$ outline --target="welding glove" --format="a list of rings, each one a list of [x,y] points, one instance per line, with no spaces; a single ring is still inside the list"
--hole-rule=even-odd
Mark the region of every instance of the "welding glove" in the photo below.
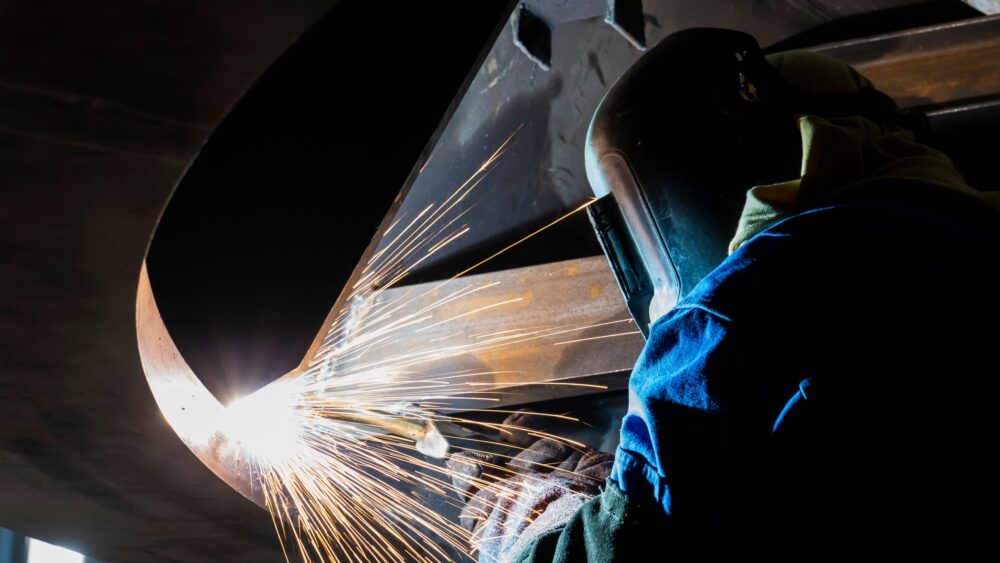
[[[482,563],[507,562],[537,537],[561,526],[590,498],[596,495],[610,473],[614,455],[587,448],[576,448],[552,439],[535,439],[529,431],[522,434],[516,432],[506,439],[525,449],[502,466],[509,476],[499,480],[492,480],[489,474],[499,472],[502,465],[494,460],[487,461],[470,454],[455,454],[447,463],[453,474],[453,484],[469,498],[460,515],[460,524],[472,534],[472,545]]]

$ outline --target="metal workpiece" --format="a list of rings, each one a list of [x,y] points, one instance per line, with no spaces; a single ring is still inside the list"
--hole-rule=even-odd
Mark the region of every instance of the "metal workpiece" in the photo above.
[[[523,51],[526,57],[534,62],[543,70],[550,70],[553,32],[555,28],[566,23],[600,17],[638,50],[645,50],[645,31],[646,19],[641,0],[586,0],[563,3],[544,0],[523,0],[518,5],[511,23],[513,28],[512,37],[514,44]]]
[[[136,304],[136,325],[139,354],[147,381],[161,413],[182,441],[216,476],[244,496],[263,507],[264,499],[256,485],[250,463],[238,457],[238,447],[225,432],[226,409],[205,386],[187,364],[178,350],[164,324],[150,286],[147,269],[144,264],[140,273]]]
[[[513,37],[514,44],[523,51],[526,56],[544,70],[549,70],[551,59],[552,26],[524,4],[520,4],[517,9],[512,24],[514,28]]]
[[[979,101],[984,98],[1000,96],[1000,15],[964,20],[850,41],[819,46],[815,50],[850,63],[873,82],[876,87],[892,97],[901,108],[932,108]]]
[[[643,341],[629,318],[603,257],[598,257],[384,290],[371,300],[347,300],[347,314],[336,317],[358,328],[341,332],[344,340],[324,338],[305,367],[235,403],[224,407],[205,387],[183,359],[164,326],[144,268],[139,282],[136,317],[139,353],[152,395],[165,419],[192,453],[222,481],[261,507],[273,506],[274,485],[268,476],[267,457],[257,458],[252,444],[277,421],[268,417],[282,396],[281,387],[305,381],[304,389],[322,389],[325,381],[360,373],[360,381],[378,379],[380,363],[395,364],[394,354],[430,353],[421,361],[405,364],[416,384],[459,374],[466,385],[447,388],[458,392],[452,398],[430,391],[435,404],[447,406],[441,417],[420,418],[406,414],[409,406],[387,404],[374,409],[346,402],[345,407],[322,410],[320,416],[341,425],[357,425],[403,439],[428,458],[425,467],[442,464],[450,453],[469,450],[473,456],[491,452],[508,458],[516,453],[498,434],[458,424],[452,418],[467,409],[493,408],[621,388]],[[361,340],[366,325],[390,314],[403,319],[417,311],[431,312],[382,349]],[[387,487],[426,498],[427,506],[443,515],[455,510],[449,498],[433,497],[411,483],[384,483]],[[514,332],[515,340],[480,348],[474,342]],[[493,392],[501,399],[486,404],[462,394],[467,387],[474,397]],[[469,353],[453,354],[448,351],[470,345]],[[242,409],[242,401],[254,401],[250,410]],[[367,448],[366,437],[352,447]],[[398,387],[405,389],[410,382],[400,379]],[[359,436],[377,437],[365,430]],[[613,374],[613,382],[599,379]]]
[[[362,354],[349,354],[343,361],[335,354],[332,368],[318,360],[331,345],[350,351],[358,345],[350,340],[363,332],[346,330],[343,342],[325,337],[300,367],[283,379],[337,377],[342,374],[363,371],[383,360],[391,365],[398,350],[428,352],[426,359],[408,366],[419,379],[464,372],[470,375],[462,380],[477,394],[503,391],[485,407],[496,408],[625,388],[630,370],[645,341],[632,322],[604,256],[388,289],[370,302],[348,303],[352,323],[360,328],[392,307],[395,315],[403,317],[415,311],[430,310],[430,314],[418,327],[400,334],[394,344]],[[148,384],[163,416],[189,449],[218,477],[261,507],[265,503],[249,459],[242,458],[237,435],[229,431],[229,409],[221,404],[186,363],[165,327],[149,283],[146,268],[142,269],[138,290],[136,321],[139,353]],[[441,459],[451,446],[433,423],[363,411],[337,413],[337,420],[369,426],[413,441],[423,454]],[[503,332],[523,335],[508,341],[455,354],[446,352]],[[484,408],[484,403],[458,393],[446,399],[451,411]],[[439,306],[433,305],[450,295],[468,295]],[[449,436],[457,435],[456,428],[447,426]],[[408,303],[403,309],[393,306],[401,301]],[[503,306],[480,310],[497,302]]]
[[[605,258],[599,256],[393,288],[379,293],[373,300],[348,303],[349,330],[324,336],[303,364],[303,372],[322,378],[362,370],[381,361],[391,365],[400,349],[426,352],[424,357],[411,366],[415,379],[446,373],[470,373],[464,382],[481,391],[506,390],[491,406],[500,407],[624,388],[629,373],[644,343],[628,312]],[[400,332],[390,344],[361,354],[327,354],[329,349],[352,350],[357,346],[351,340],[364,334],[364,326],[380,316],[391,306],[396,317],[404,317],[418,311],[426,311],[426,316],[417,327]],[[483,407],[456,394],[451,401],[453,406]],[[493,338],[496,344],[478,347],[477,342]],[[392,304],[403,302],[406,306],[396,309]],[[509,340],[494,337],[513,334]]]

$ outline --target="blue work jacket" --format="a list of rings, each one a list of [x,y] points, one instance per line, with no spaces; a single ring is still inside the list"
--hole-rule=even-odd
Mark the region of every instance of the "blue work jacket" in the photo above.
[[[729,560],[754,556],[802,560],[911,556],[970,557],[991,544],[996,494],[997,395],[993,384],[1000,376],[1000,225],[996,212],[962,196],[900,182],[886,182],[882,187],[786,218],[754,236],[651,327],[650,337],[629,381],[629,412],[624,418],[613,472],[603,493],[578,512],[565,527],[542,536],[517,559],[531,561]]]

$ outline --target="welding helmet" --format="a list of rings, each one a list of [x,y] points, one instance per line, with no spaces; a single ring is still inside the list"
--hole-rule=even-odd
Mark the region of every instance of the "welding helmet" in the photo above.
[[[590,217],[632,314],[643,333],[726,257],[749,187],[798,179],[801,165],[801,140],[796,117],[799,113],[858,115],[877,114],[880,122],[896,111],[892,100],[873,89],[858,96],[807,96],[791,88],[768,62],[754,38],[744,33],[719,29],[689,29],[668,36],[635,63],[608,91],[591,121],[585,152],[587,177],[598,201],[589,208]]]

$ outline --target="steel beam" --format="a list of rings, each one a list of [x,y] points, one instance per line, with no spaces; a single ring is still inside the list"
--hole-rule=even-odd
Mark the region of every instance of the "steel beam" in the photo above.
[[[427,351],[428,359],[410,367],[420,378],[435,374],[463,372],[476,374],[464,380],[482,390],[506,389],[499,402],[490,405],[501,406],[603,391],[623,388],[644,342],[630,316],[604,256],[593,257],[389,289],[355,307],[348,330],[324,338],[305,363],[305,369],[322,370],[322,352],[334,346],[349,350],[358,345],[351,340],[365,337],[363,328],[391,308],[396,319],[424,311],[427,316],[421,323],[394,336],[398,344],[374,349],[369,353],[352,355],[337,364],[328,375],[361,370],[383,358],[390,366],[401,347],[408,351]],[[468,353],[438,355],[435,350],[471,347]],[[484,348],[476,343],[499,337],[511,337]],[[458,396],[455,403],[474,405]],[[566,383],[596,385],[596,387],[577,387]],[[450,296],[467,295],[451,301]]]
[[[819,46],[815,50],[845,61],[853,65],[874,83],[876,87],[894,98],[902,108],[929,108],[954,105],[967,101],[1000,96],[1000,16],[990,16],[850,41]]]

